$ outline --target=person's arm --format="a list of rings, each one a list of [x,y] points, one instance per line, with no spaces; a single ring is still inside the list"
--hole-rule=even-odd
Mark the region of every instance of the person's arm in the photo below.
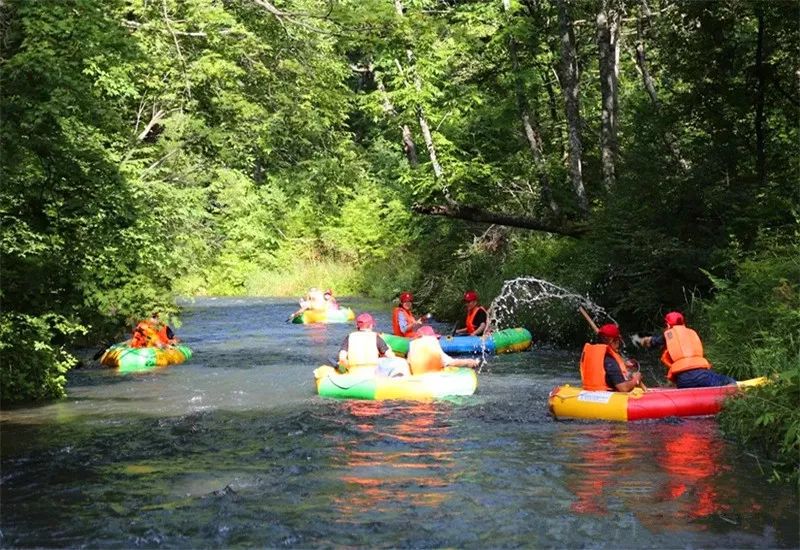
[[[347,362],[349,347],[349,336],[350,335],[346,336],[341,345],[338,357],[339,370],[343,372],[347,370]]]
[[[666,344],[663,334],[657,334],[652,336],[644,337],[640,340],[640,345],[645,348],[657,347],[662,347]]]
[[[406,333],[409,327],[408,326],[407,319],[405,315],[398,312],[397,319],[399,328],[402,334]]]
[[[607,355],[604,360],[604,368],[606,375],[606,382],[609,386],[614,388],[619,392],[629,392],[641,383],[641,374],[637,372],[629,380],[625,380],[624,376],[619,366],[613,358]]]
[[[380,335],[376,333],[376,343],[379,353],[379,355],[385,357],[394,358],[395,356],[392,350],[385,341]]]

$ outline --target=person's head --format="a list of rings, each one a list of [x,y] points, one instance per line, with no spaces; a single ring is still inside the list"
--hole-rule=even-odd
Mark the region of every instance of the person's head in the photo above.
[[[666,314],[664,318],[665,323],[668,328],[678,325],[684,325],[685,321],[681,312],[673,311]]]
[[[356,318],[356,325],[359,330],[371,330],[374,325],[374,320],[372,316],[368,313],[365,312],[360,314]]]
[[[327,299],[329,299],[333,297],[333,294],[331,289],[327,289],[324,293],[324,297]]]
[[[609,323],[599,327],[597,334],[602,342],[614,346],[619,346],[621,339],[621,333],[617,324]]]
[[[399,297],[401,307],[405,308],[410,310],[413,302],[413,295],[408,292],[402,292]]]
[[[428,336],[436,336],[436,334],[432,326],[426,325],[422,325],[416,332],[417,337]]]
[[[155,311],[151,313],[150,320],[154,322],[155,322],[159,321],[160,313],[161,312]]]
[[[463,299],[466,306],[470,309],[476,306],[478,302],[479,297],[477,293],[473,290],[469,290],[464,293]]]

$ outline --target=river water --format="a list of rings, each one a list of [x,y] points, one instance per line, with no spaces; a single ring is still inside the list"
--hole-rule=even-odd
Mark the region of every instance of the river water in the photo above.
[[[757,460],[722,438],[714,419],[673,419],[620,424],[552,420],[547,411],[547,392],[562,382],[576,383],[578,351],[543,349],[493,358],[479,377],[478,393],[471,397],[432,403],[338,401],[315,396],[312,370],[334,355],[349,329],[347,325],[303,326],[283,322],[297,304],[286,299],[202,299],[187,305],[178,334],[196,353],[186,364],[128,376],[100,368],[84,368],[70,373],[67,399],[46,405],[3,411],[0,427],[1,484],[0,545],[7,547],[231,547],[610,548],[798,548],[798,496],[789,486],[768,484]],[[381,330],[391,327],[387,306],[353,299],[348,304],[374,312]]]

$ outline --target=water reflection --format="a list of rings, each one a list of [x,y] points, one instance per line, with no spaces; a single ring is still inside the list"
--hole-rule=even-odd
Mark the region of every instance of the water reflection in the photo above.
[[[753,489],[739,484],[733,471],[729,445],[723,440],[712,418],[691,421],[659,422],[641,425],[627,424],[585,424],[576,431],[556,432],[556,443],[570,447],[572,461],[567,465],[566,484],[575,497],[569,509],[576,513],[603,516],[626,509],[632,510],[639,521],[654,533],[708,528],[709,520],[739,525],[742,518],[759,513],[763,508],[749,493]]]
[[[352,518],[366,511],[381,512],[406,509],[410,506],[432,508],[439,506],[449,498],[447,488],[451,485],[455,470],[454,441],[449,426],[445,420],[447,416],[446,405],[439,403],[412,403],[349,401],[342,403],[342,408],[358,433],[355,446],[351,440],[338,445],[334,460],[334,467],[345,486],[345,491],[334,499],[333,505],[341,517]]]

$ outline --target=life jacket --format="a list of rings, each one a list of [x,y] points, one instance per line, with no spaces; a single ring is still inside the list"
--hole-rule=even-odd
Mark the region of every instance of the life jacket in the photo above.
[[[145,320],[138,323],[134,330],[131,342],[131,346],[136,348],[149,347],[156,347],[160,341],[159,332],[149,320]]]
[[[607,385],[604,361],[607,354],[614,358],[626,380],[628,379],[628,374],[625,362],[619,353],[618,353],[610,346],[606,344],[587,344],[584,345],[580,363],[580,370],[583,389],[591,391],[616,391],[616,388],[612,388]]]
[[[466,322],[466,328],[469,334],[471,334],[479,327],[473,324],[474,319],[479,311],[487,312],[483,306],[476,306],[467,313]]]
[[[409,350],[407,356],[409,367],[412,375],[422,374],[428,372],[442,371],[444,367],[442,359],[442,350],[437,338],[434,336],[422,336],[412,340],[409,344]]]
[[[695,331],[682,325],[677,325],[664,332],[666,347],[660,359],[668,368],[667,379],[673,382],[675,374],[688,370],[699,369],[710,369],[711,365],[704,357],[701,340]]]
[[[412,337],[416,334],[412,327],[416,320],[410,312],[404,308],[400,307],[395,307],[393,311],[393,318],[392,323],[394,335],[408,337]],[[406,321],[406,328],[405,332],[401,330],[399,322],[401,316],[405,317]]]
[[[358,331],[351,333],[348,337],[347,366],[349,373],[366,371],[373,373],[378,364],[379,356],[376,340],[377,336],[375,332],[371,331]]]
[[[157,333],[158,338],[162,344],[166,345],[170,345],[176,343],[169,335],[169,329],[167,325],[163,323]]]

